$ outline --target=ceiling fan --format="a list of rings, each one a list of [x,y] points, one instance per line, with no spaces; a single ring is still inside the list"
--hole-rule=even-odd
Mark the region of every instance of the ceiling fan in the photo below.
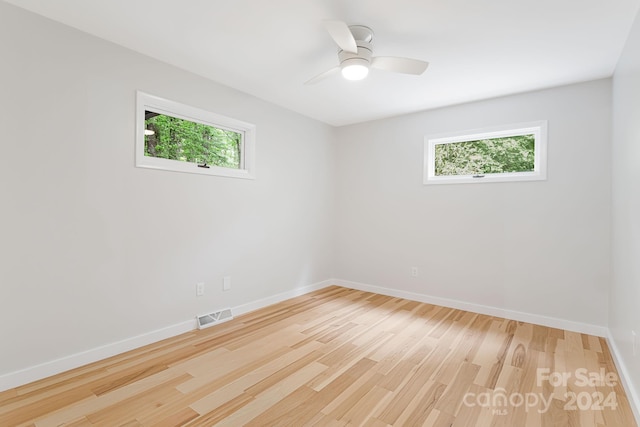
[[[332,38],[340,49],[338,53],[339,65],[312,78],[304,83],[307,85],[316,83],[336,73],[340,70],[344,78],[350,80],[361,80],[367,76],[370,68],[374,68],[394,72],[416,75],[422,74],[428,66],[428,62],[415,59],[398,57],[372,57],[372,49],[373,31],[368,27],[360,25],[354,25],[348,26],[345,22],[334,20],[323,21],[326,28]]]

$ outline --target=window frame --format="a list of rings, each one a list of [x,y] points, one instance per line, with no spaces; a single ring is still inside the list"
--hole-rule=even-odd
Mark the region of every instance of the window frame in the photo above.
[[[206,175],[248,179],[255,179],[255,125],[205,110],[166,99],[137,90],[136,101],[136,132],[135,163],[136,167]],[[148,111],[239,133],[242,137],[240,168],[236,169],[210,165],[206,168],[200,167],[195,163],[145,156],[145,111]]]
[[[427,185],[438,184],[479,183],[547,180],[547,120],[541,120],[533,122],[505,125],[488,128],[425,136],[424,143],[424,178],[423,183]],[[436,145],[452,143],[477,141],[478,140],[524,135],[533,134],[535,139],[534,148],[534,170],[530,172],[519,172],[478,175],[457,175],[435,176],[435,149]]]

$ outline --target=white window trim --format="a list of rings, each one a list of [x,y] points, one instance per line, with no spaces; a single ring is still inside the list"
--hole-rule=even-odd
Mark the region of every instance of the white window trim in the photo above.
[[[425,136],[424,143],[424,177],[423,181],[424,185],[441,184],[472,183],[506,182],[511,181],[531,181],[546,180],[547,176],[547,121],[532,122],[515,124],[451,133]],[[470,141],[511,136],[524,135],[533,133],[535,138],[534,165],[534,172],[524,172],[493,174],[487,174],[480,176],[467,175],[449,176],[435,176],[435,146],[441,144]]]
[[[255,161],[255,125],[234,119],[218,114],[162,98],[139,91],[137,91],[136,116],[136,136],[135,159],[136,167],[209,175],[248,179],[255,179],[254,167]],[[194,163],[144,156],[145,140],[144,136],[145,122],[145,111],[150,111],[239,133],[243,134],[243,141],[241,151],[242,156],[240,169],[225,168],[211,165],[207,168],[199,167]]]

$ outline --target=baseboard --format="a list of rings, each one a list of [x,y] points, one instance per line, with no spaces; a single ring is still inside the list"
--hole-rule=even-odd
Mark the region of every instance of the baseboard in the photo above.
[[[391,296],[495,316],[604,337],[609,335],[607,328],[567,320],[508,310],[439,297],[337,279],[331,279],[291,290],[231,308],[236,316],[252,311],[298,296],[333,285]],[[82,366],[193,330],[196,326],[195,320],[189,320],[170,326],[72,355],[0,376],[0,391],[13,388]],[[630,395],[637,404],[637,394],[631,391]],[[620,364],[624,376],[624,365]],[[616,344],[610,339],[613,346]]]
[[[335,284],[335,280],[326,280],[314,284],[294,289],[258,300],[235,307],[233,309],[234,316],[243,314],[277,303],[324,288]]]
[[[627,380],[627,378],[631,378],[630,374],[620,354],[619,349],[613,336],[608,329],[606,338],[609,348],[611,351],[614,362],[618,371],[632,410],[636,419],[637,424],[640,425],[640,391],[635,388],[634,384]]]
[[[109,344],[30,367],[17,371],[8,373],[0,376],[0,392],[42,379],[132,350],[150,344],[188,332],[196,328],[195,313],[194,318],[183,322]],[[328,280],[311,285],[297,288],[249,303],[232,308],[234,315],[240,315],[255,310],[332,285],[334,281]]]
[[[453,299],[438,297],[395,289],[382,287],[344,280],[336,279],[332,282],[339,286],[359,290],[390,296],[468,311],[476,313],[494,316],[546,326],[561,329],[603,337],[606,337],[608,329],[606,327],[546,316],[471,303]]]
[[[196,326],[195,318],[190,320],[116,342],[40,364],[0,376],[0,392],[42,379],[116,355],[193,330]]]

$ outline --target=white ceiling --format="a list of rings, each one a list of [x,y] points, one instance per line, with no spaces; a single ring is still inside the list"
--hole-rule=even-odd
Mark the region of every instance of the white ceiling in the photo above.
[[[5,0],[8,2],[237,89],[332,125],[339,126],[442,106],[611,76],[640,4],[640,0],[233,0]],[[337,65],[337,48],[323,27],[324,19],[338,19],[350,24],[364,24],[374,29],[374,56],[404,56],[430,61],[430,66],[422,76],[411,76],[372,70],[365,81],[349,82],[336,75],[313,86],[303,85],[309,78]]]

